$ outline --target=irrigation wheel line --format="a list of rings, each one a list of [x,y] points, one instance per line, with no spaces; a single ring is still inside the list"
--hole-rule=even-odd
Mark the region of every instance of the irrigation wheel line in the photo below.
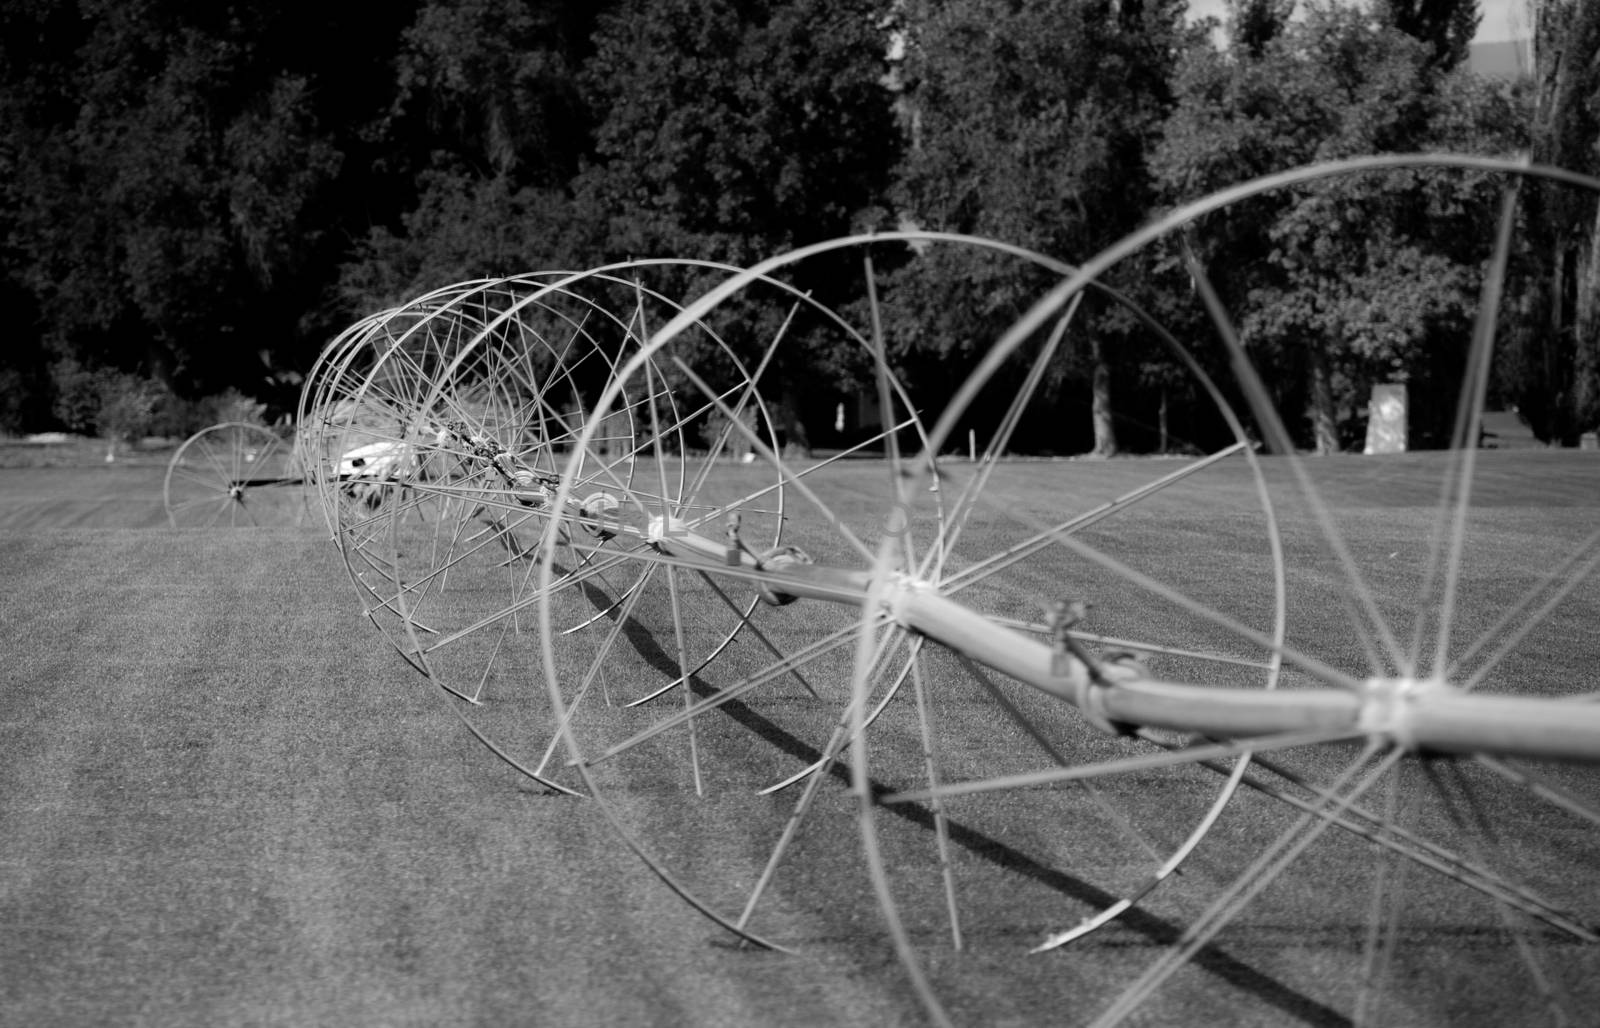
[[[1473,549],[1475,449],[1500,288],[1513,255],[1514,197],[1460,205],[1486,214],[1484,311],[1463,365],[1455,454],[1436,490],[1438,516],[1422,519],[1394,500],[1395,524],[1430,540],[1421,559],[1364,569],[1308,464],[1289,454],[1259,460],[1251,432],[1284,451],[1288,434],[1234,329],[1230,285],[1206,266],[1205,216],[1283,188],[1334,204],[1343,174],[1410,174],[1391,193],[1447,172],[1525,176],[1594,190],[1583,177],[1490,159],[1401,156],[1341,162],[1269,177],[1185,206],[1075,269],[993,242],[917,232],[829,241],[734,272],[695,302],[647,316],[641,266],[542,278],[541,296],[604,273],[626,339],[543,507],[536,576],[503,612],[537,611],[545,701],[535,720],[547,756],[559,742],[584,790],[651,871],[717,924],[753,943],[778,947],[806,919],[790,877],[807,855],[840,856],[824,826],[853,817],[876,906],[931,1018],[948,1020],[932,965],[953,947],[1031,950],[1047,978],[1112,932],[1188,923],[1143,974],[1082,996],[1115,1024],[1151,1002],[1172,977],[1220,960],[1219,933],[1259,912],[1279,918],[1272,888],[1292,871],[1361,876],[1362,904],[1337,892],[1325,915],[1360,941],[1321,954],[1340,971],[1283,987],[1312,1007],[1374,1023],[1452,1006],[1480,980],[1503,1020],[1525,1014],[1505,986],[1508,965],[1556,1013],[1574,984],[1567,946],[1594,941],[1594,891],[1558,859],[1522,845],[1552,833],[1592,853],[1599,808],[1591,777],[1544,758],[1600,763],[1600,715],[1594,687],[1542,673],[1539,652],[1578,643],[1568,611],[1590,609],[1600,533],[1584,526],[1557,553],[1537,552],[1513,583],[1484,582]],[[1211,354],[1191,352],[1131,303],[1127,310],[1212,397],[1229,432],[1206,438],[1201,459],[1125,481],[1045,510],[996,500],[1010,471],[995,460],[1073,327],[1079,298],[1133,254],[1157,242],[1180,259],[1219,341]],[[876,300],[873,247],[923,244],[977,246],[1044,265],[1060,278],[986,355],[929,432],[892,373]],[[789,321],[777,316],[738,355],[741,383],[708,383],[680,344],[771,305],[801,314],[794,337],[837,329],[873,370],[887,459],[868,473],[834,469],[850,501],[817,495],[812,464],[796,466],[739,416],[789,346]],[[794,265],[859,249],[871,297],[858,327],[777,280]],[[606,412],[639,409],[638,477],[581,478]],[[711,411],[752,450],[753,463],[688,475],[676,446]],[[475,395],[475,342],[414,378],[427,388],[394,395],[429,423],[444,398]],[[1458,910],[1442,889],[1497,926],[1492,955],[1451,951],[1451,975],[1419,973]],[[412,551],[399,530],[425,503],[410,499],[387,506],[355,553],[371,568],[399,568]],[[1001,412],[997,447],[973,468],[932,467],[958,426],[978,408]],[[414,664],[435,634],[405,574],[379,594]],[[1348,617],[1353,645],[1330,653],[1296,635],[1285,596],[1299,608]],[[1197,533],[1196,568],[1150,566],[1140,542],[1168,522]],[[762,549],[771,488],[745,476],[773,478],[784,491],[783,545]],[[762,841],[750,873],[699,873],[751,837]],[[445,512],[465,491],[433,471],[406,482],[432,490],[426,509]],[[577,581],[571,570],[611,561],[637,588]],[[1460,600],[1488,585],[1500,589],[1492,617]],[[1297,971],[1269,951],[1257,955],[1267,979]],[[1397,571],[1415,571],[1417,590],[1396,608]],[[1304,564],[1307,542],[1320,546],[1335,574]],[[1235,374],[1220,390],[1205,373],[1220,364]],[[1230,396],[1245,397],[1251,424],[1232,412]],[[704,632],[707,611],[733,630]]]
[[[1540,865],[1521,866],[1512,839],[1530,822],[1563,838],[1576,832],[1592,845],[1600,817],[1600,796],[1589,777],[1560,765],[1511,765],[1495,751],[1567,753],[1569,759],[1600,760],[1597,722],[1582,710],[1515,702],[1474,704],[1469,692],[1542,692],[1592,699],[1592,685],[1533,680],[1513,670],[1517,658],[1563,641],[1559,610],[1581,592],[1593,603],[1600,532],[1578,534],[1571,551],[1553,556],[1492,621],[1464,630],[1462,593],[1486,583],[1470,574],[1473,481],[1493,343],[1513,243],[1518,179],[1529,175],[1594,191],[1600,183],[1556,171],[1476,158],[1393,157],[1339,162],[1262,179],[1191,204],[1088,262],[1017,323],[958,394],[931,433],[937,446],[1009,352],[1140,248],[1165,240],[1180,252],[1257,427],[1277,452],[1273,479],[1339,573],[1331,610],[1343,609],[1367,666],[1278,643],[1271,648],[1299,682],[1319,684],[1353,713],[1344,720],[1367,744],[1343,757],[1337,717],[1328,731],[1229,741],[1221,730],[1149,756],[1083,762],[1071,779],[1105,781],[1171,766],[1174,787],[1203,770],[1215,772],[1218,753],[1262,753],[1270,758],[1248,772],[1253,793],[1272,797],[1293,815],[1246,844],[1244,869],[1213,892],[1174,943],[1133,980],[1113,991],[1093,1024],[1121,1024],[1213,947],[1226,926],[1272,904],[1271,885],[1313,859],[1330,827],[1373,843],[1364,897],[1354,904],[1363,921],[1354,950],[1340,955],[1353,974],[1325,999],[1360,1023],[1408,1023],[1429,1005],[1461,1002],[1452,992],[1476,982],[1473,970],[1420,990],[1417,969],[1432,958],[1407,952],[1406,916],[1431,928],[1438,913],[1407,906],[1407,893],[1426,875],[1478,898],[1531,999],[1508,1004],[1500,978],[1490,987],[1505,1016],[1581,1020],[1569,960],[1565,985],[1550,968],[1576,944],[1597,942],[1594,881],[1561,881]],[[1413,603],[1398,608],[1384,603],[1318,488],[1315,467],[1292,451],[1288,429],[1243,347],[1220,285],[1228,280],[1197,256],[1206,216],[1275,189],[1324,187],[1335,198],[1339,178],[1401,170],[1501,172],[1510,184],[1484,198],[1484,277],[1452,431],[1452,455],[1441,478]],[[867,782],[887,762],[872,753],[882,736],[864,733],[853,763],[864,840],[888,923],[902,921],[882,852],[884,820],[899,803],[1004,802],[1061,787],[1068,779],[1042,767],[1037,773],[928,784],[879,801]],[[1065,558],[1093,563],[1124,584],[1180,609],[1203,612],[1206,605],[1075,535],[1053,538]],[[897,927],[897,947],[932,1018],[947,1017],[925,965],[925,946]],[[899,556],[887,545],[880,554],[873,582],[891,583]],[[858,661],[856,710],[871,687],[866,660]],[[1213,619],[1243,641],[1266,643],[1260,632]],[[1497,826],[1495,804],[1509,794],[1521,804]],[[1049,940],[1080,938],[1093,918]],[[1442,749],[1458,751],[1456,759],[1415,757]],[[1335,901],[1332,916],[1346,915],[1353,904]]]
[[[629,398],[573,451],[589,394],[607,381],[616,356],[636,346],[649,307],[677,310],[660,294],[640,288],[638,276],[666,264],[716,268],[696,262],[641,262],[628,266],[629,276],[537,274],[486,284],[471,283],[390,312],[367,325],[377,356],[353,357],[361,344],[333,346],[310,408],[379,412],[362,419],[361,442],[405,452],[405,471],[383,480],[382,502],[366,512],[346,502],[333,516],[338,541],[370,616],[414,666],[445,692],[478,708],[461,715],[478,738],[519,770],[550,786],[553,719],[538,708],[546,693],[528,674],[524,619],[534,598],[527,548],[547,521],[554,465],[572,451],[583,468],[574,479],[623,497],[669,497],[688,517],[710,469],[719,462],[731,428],[693,459],[686,437],[706,409],[680,411],[660,383]],[[651,569],[614,552],[601,558],[568,544],[565,574],[555,587],[579,590],[583,598],[566,632],[600,631],[629,623],[633,607],[647,594]],[[771,417],[723,343],[707,332],[707,342],[728,355],[745,420],[771,436]],[[649,459],[650,481],[633,484],[642,449],[634,435],[647,419],[653,440],[673,439],[668,461]],[[742,627],[754,598],[728,616],[694,660],[712,660]],[[771,522],[766,537],[750,526],[753,545],[776,546],[782,523],[782,488],[760,489]],[[431,431],[382,430],[384,424],[445,426]],[[589,542],[595,533],[582,530],[575,543]],[[349,434],[336,418],[318,419]]]
[[[610,359],[584,327],[584,314],[537,307],[523,310],[520,320],[502,317],[543,285],[532,278],[464,284],[390,311],[367,327],[367,338],[334,352],[313,407],[340,411],[342,416],[322,418],[335,442],[323,445],[331,521],[340,551],[369,618],[442,697],[464,702],[445,704],[476,738],[512,767],[554,791],[572,790],[530,767],[528,755],[511,744],[530,698],[542,700],[542,691],[525,687],[517,644],[530,562],[525,552],[542,527],[536,498],[550,478],[556,450],[569,445],[582,397],[578,377],[587,373],[605,379]],[[611,427],[624,433],[594,457],[610,476],[631,476],[632,422],[623,416]],[[361,476],[348,457],[353,452],[387,452],[397,459],[379,475]]]
[[[271,429],[255,424],[230,422],[209,426],[186,439],[169,461],[163,483],[163,501],[170,525],[175,528],[218,527],[283,527],[301,524],[306,512],[305,477],[293,445]]]
[[[390,327],[390,311],[377,311],[350,326],[327,344],[307,375],[295,418],[301,429],[296,438],[302,465],[318,501],[331,538],[337,537],[340,500],[338,467],[344,454],[369,441],[352,434],[360,429],[361,410],[340,391],[350,387],[351,376],[365,368],[388,343],[375,343],[374,336]]]
[[[942,738],[924,724],[932,715],[934,689],[982,712],[988,739],[1009,756],[1052,752],[1053,737],[1084,732],[1083,719],[1054,704],[1043,708],[998,677],[932,654],[917,635],[874,617],[859,625],[859,612],[878,537],[887,537],[900,567],[938,589],[948,580],[971,600],[1017,617],[1034,633],[1050,632],[1035,595],[1005,588],[1009,577],[1029,575],[1028,554],[1039,546],[1032,527],[1001,542],[963,531],[977,512],[989,517],[982,498],[1009,436],[1044,380],[1044,370],[1070,331],[1070,316],[1054,325],[1019,392],[1010,394],[992,452],[974,469],[945,468],[942,487],[918,504],[904,491],[931,450],[904,390],[889,371],[874,326],[875,305],[859,327],[831,314],[829,320],[877,367],[885,421],[917,430],[915,458],[877,440],[892,456],[853,479],[875,497],[862,513],[837,509],[809,487],[815,464],[792,462],[751,438],[756,462],[770,466],[789,485],[789,536],[805,557],[741,552],[726,564],[717,520],[703,521],[658,539],[655,554],[639,553],[681,590],[758,591],[763,573],[802,573],[812,560],[837,582],[829,603],[812,598],[756,608],[739,654],[727,654],[704,668],[695,702],[622,717],[583,714],[589,679],[607,669],[637,677],[640,653],[609,638],[596,645],[585,675],[567,671],[585,640],[545,628],[545,672],[555,708],[563,711],[569,754],[599,784],[666,776],[684,791],[669,822],[612,797],[608,805],[633,847],[659,875],[723,922],[783,939],[759,924],[765,906],[784,907],[785,865],[848,800],[837,780],[848,744],[881,718],[894,739],[929,738],[935,751],[917,767],[944,761]],[[1222,463],[1243,467],[1261,504],[1258,595],[1273,597],[1258,623],[1269,640],[1283,634],[1282,567],[1263,484],[1241,427],[1218,454],[1179,470],[1164,461],[1124,494],[1063,512],[1053,531],[1104,530]],[[1105,916],[1171,874],[1203,837],[1237,785],[1237,778],[1207,787],[1186,831],[1170,833],[1170,811],[1154,812],[1142,826],[1088,787],[1085,802],[1112,821],[1141,866],[1107,894]],[[683,846],[684,833],[705,840],[758,827],[768,849],[758,875],[742,884],[696,877],[694,851]],[[634,379],[649,379],[652,366],[676,364],[692,403],[717,399],[717,390],[672,355],[676,334],[668,328],[621,369],[600,411]],[[908,243],[982,246],[1061,271],[1064,267],[1010,247],[929,232],[846,239],[800,256]],[[1277,676],[1268,648],[1235,646],[1227,655],[1189,651],[1186,657],[1270,688]],[[970,824],[947,825],[938,813],[929,823],[948,878],[952,849],[977,845],[982,833]],[[870,655],[872,692],[851,702],[843,689],[858,644]],[[682,633],[672,608],[662,607],[654,624],[671,675],[670,641]],[[780,264],[771,263],[729,280],[767,289]],[[554,593],[542,593],[541,613],[554,625],[567,617]],[[558,535],[547,535],[542,555],[555,582]],[[945,937],[961,939],[963,915],[954,899]],[[724,286],[722,298],[738,295],[747,311],[752,296]],[[714,307],[697,302],[693,317],[708,317]],[[899,514],[915,510],[918,516],[899,524]],[[556,506],[571,504],[564,488]]]
[[[442,685],[448,681],[447,663],[463,648],[481,653],[490,638],[489,661],[516,691],[502,687],[495,696],[496,713],[514,729],[521,758],[541,777],[549,775],[555,752],[555,714],[542,706],[546,695],[529,668],[534,655],[532,635],[524,621],[540,594],[531,581],[537,569],[530,550],[519,550],[515,559],[516,591],[475,621],[451,632],[433,632],[426,639],[416,631],[419,591],[403,590],[397,597],[416,655],[426,675]],[[571,473],[582,494],[607,489],[606,495],[666,497],[685,507],[694,507],[701,482],[683,456],[692,413],[679,410],[670,391],[653,381],[629,397],[617,415],[596,421],[587,437],[578,442],[579,423],[563,428],[565,444],[583,470]],[[562,577],[549,588],[578,596],[566,633],[616,632],[631,624],[639,601],[650,593],[650,569],[589,547],[603,533],[600,524],[593,522],[567,536]],[[476,501],[500,517],[520,516],[528,520],[530,545],[551,518],[554,477],[547,473],[537,497],[507,493],[502,482],[485,489]],[[621,353],[635,347],[646,294],[640,290],[628,298],[632,310],[593,308],[621,334]],[[713,658],[743,626],[738,612],[711,637],[696,658],[700,663]],[[671,440],[674,460],[645,455],[636,437],[648,433],[655,451]],[[620,279],[592,279],[560,286],[562,292],[575,295],[577,287],[624,286]],[[435,392],[446,391],[461,369],[458,365],[438,377]],[[476,339],[461,355],[470,355],[489,344]],[[628,426],[624,436],[606,439],[620,422]],[[465,462],[483,471],[482,452]],[[534,304],[537,291],[506,316]],[[543,454],[545,467],[557,458],[553,451]],[[595,509],[596,516],[611,516],[606,508]],[[765,419],[758,404],[751,413]],[[662,302],[658,295],[650,294],[649,302]],[[539,406],[549,405],[546,392]]]

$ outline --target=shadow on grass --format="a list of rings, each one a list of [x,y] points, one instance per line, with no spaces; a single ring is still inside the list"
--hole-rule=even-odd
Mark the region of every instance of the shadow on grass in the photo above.
[[[1348,1017],[1249,965],[1209,943],[1198,951],[1190,963],[1307,1025],[1331,1028],[1352,1024]],[[1042,863],[995,838],[952,819],[946,819],[951,841],[994,867],[1025,877],[1068,898],[1103,909],[1122,899],[1072,875]],[[770,745],[808,765],[822,759],[822,752],[735,698],[715,708]],[[1184,927],[1134,907],[1119,917],[1119,924],[1145,937],[1155,948],[1177,944]],[[622,632],[647,664],[673,678],[680,673],[675,662],[646,627],[631,619]],[[931,833],[936,829],[932,809],[916,804],[897,804],[878,808]],[[696,696],[711,697],[719,691],[694,674],[688,682]],[[827,772],[848,787],[850,770],[833,760]],[[892,790],[874,781],[870,787],[876,799]]]

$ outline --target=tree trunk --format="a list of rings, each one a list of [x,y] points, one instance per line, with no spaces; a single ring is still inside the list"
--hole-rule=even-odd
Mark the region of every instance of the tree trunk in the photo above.
[[[1591,221],[1588,238],[1580,256],[1577,278],[1578,283],[1574,319],[1576,334],[1574,360],[1574,437],[1600,426],[1600,208]]]
[[[1320,456],[1337,453],[1340,449],[1335,406],[1331,381],[1331,374],[1325,353],[1320,345],[1314,345],[1310,352],[1310,415],[1313,432],[1315,453]]]
[[[1600,214],[1592,194],[1561,190],[1547,185],[1532,193],[1529,237],[1549,261],[1548,295],[1540,296],[1541,282],[1532,286],[1533,297],[1544,301],[1548,328],[1541,333],[1535,326],[1513,338],[1519,375],[1511,388],[1536,435],[1546,442],[1571,445],[1600,415],[1600,318],[1596,314],[1593,290],[1600,279]],[[1536,85],[1531,144],[1533,162],[1594,174],[1600,167],[1595,150],[1600,131],[1600,5],[1591,0],[1539,0],[1533,6]]]
[[[795,393],[788,386],[782,390],[780,400],[772,406],[772,415],[776,423],[776,427],[783,440],[783,457],[793,459],[809,459],[811,455],[811,448],[807,431],[798,413]]]
[[[1093,345],[1092,398],[1092,415],[1094,435],[1094,447],[1091,456],[1106,458],[1116,455],[1118,448],[1113,421],[1110,368],[1104,359],[1100,343],[1096,341]]]
[[[1164,384],[1161,389],[1158,412],[1159,446],[1158,452],[1165,456],[1169,451],[1168,400],[1168,389]]]

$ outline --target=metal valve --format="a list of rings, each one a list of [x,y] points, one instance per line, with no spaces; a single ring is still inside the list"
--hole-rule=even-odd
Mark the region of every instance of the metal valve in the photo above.
[[[726,523],[727,544],[724,556],[724,564],[729,567],[738,567],[741,563],[741,554],[744,549],[739,533],[741,520],[740,513],[736,510],[729,513]]]
[[[1061,600],[1052,605],[1048,613],[1048,623],[1050,630],[1052,647],[1051,674],[1060,678],[1070,674],[1069,656],[1076,657],[1093,670],[1095,665],[1088,660],[1069,635],[1069,630],[1083,621],[1087,613],[1087,605],[1082,601],[1069,601]]]

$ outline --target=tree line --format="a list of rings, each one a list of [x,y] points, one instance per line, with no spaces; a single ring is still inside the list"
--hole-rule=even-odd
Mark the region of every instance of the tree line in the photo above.
[[[1187,0],[406,0],[366,9],[288,0],[190,5],[171,0],[14,0],[0,8],[0,294],[10,315],[0,366],[0,430],[189,430],[224,409],[285,412],[322,343],[358,317],[457,280],[650,256],[692,257],[738,265],[824,238],[906,226],[988,236],[1078,261],[1175,205],[1260,174],[1344,155],[1431,150],[1517,156],[1593,174],[1600,166],[1600,4],[1539,0],[1534,74],[1519,80],[1484,81],[1464,64],[1478,18],[1477,0],[1230,0],[1224,25],[1187,22]],[[1307,447],[1349,446],[1373,382],[1405,380],[1421,398],[1446,390],[1458,374],[1500,189],[1472,176],[1390,175],[1268,196],[1199,226],[1198,260],[1240,270],[1217,283]],[[1495,399],[1519,407],[1541,439],[1570,443],[1600,420],[1600,229],[1594,196],[1530,184],[1523,192]],[[890,359],[919,396],[947,392],[1037,290],[1037,276],[968,253],[904,251],[881,268]],[[1119,309],[1089,306],[1046,387],[1095,416],[1021,433],[1019,446],[1104,452],[1165,445],[1116,412],[1185,408],[1172,365]],[[1206,331],[1183,259],[1159,246],[1118,271],[1115,284],[1180,334]],[[802,351],[785,370],[779,403],[804,425],[811,403],[853,393],[861,369],[831,353]],[[839,310],[862,303],[861,269],[818,267],[803,286]]]

